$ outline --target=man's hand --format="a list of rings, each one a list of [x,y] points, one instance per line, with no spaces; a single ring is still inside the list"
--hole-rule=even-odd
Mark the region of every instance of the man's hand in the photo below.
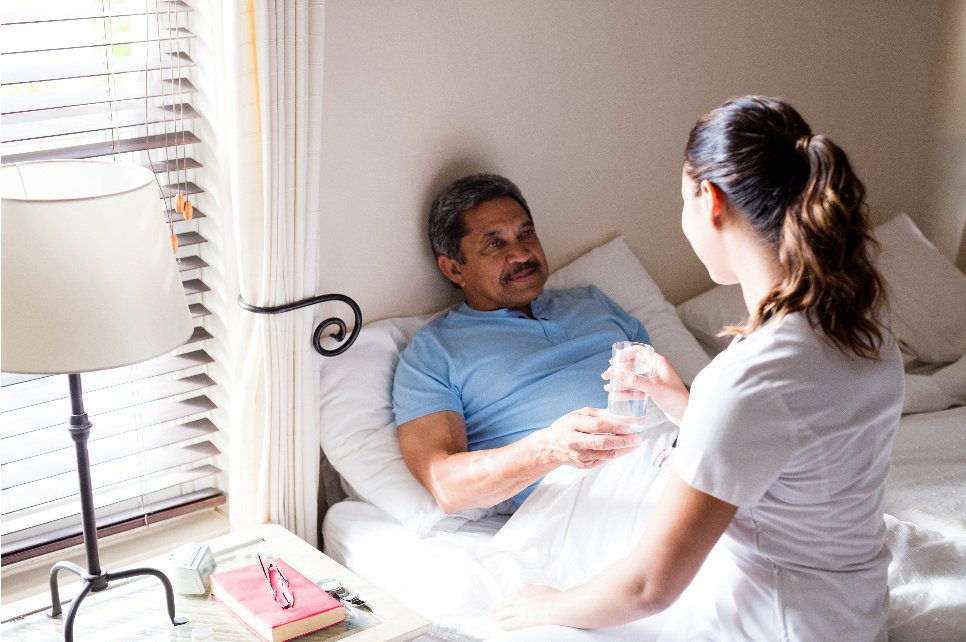
[[[440,507],[449,514],[469,509],[494,506],[518,493],[560,465],[588,468],[629,452],[640,444],[640,437],[630,432],[630,424],[607,418],[605,410],[585,408],[565,415],[548,427],[538,430],[515,442],[499,448],[468,452],[465,424],[461,415],[452,411],[441,411],[406,423],[398,427],[400,447],[406,463],[413,474],[433,495]]]
[[[539,457],[547,463],[557,465],[568,465],[578,468],[589,468],[628,453],[639,445],[641,441],[640,436],[632,432],[629,422],[613,418],[604,410],[595,408],[585,407],[562,416],[547,428],[530,435],[539,445]]]

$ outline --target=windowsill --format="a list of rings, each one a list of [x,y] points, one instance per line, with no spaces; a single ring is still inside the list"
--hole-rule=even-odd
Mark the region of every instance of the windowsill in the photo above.
[[[190,514],[104,538],[98,540],[98,556],[102,570],[115,571],[164,554],[187,542],[203,542],[230,532],[227,515],[218,508]],[[3,567],[0,573],[0,601],[8,604],[49,590],[49,571],[53,564],[59,561],[72,561],[86,570],[87,565],[84,547],[81,545]],[[72,587],[80,580],[75,574],[62,572],[58,575],[62,597],[70,596],[77,590]]]

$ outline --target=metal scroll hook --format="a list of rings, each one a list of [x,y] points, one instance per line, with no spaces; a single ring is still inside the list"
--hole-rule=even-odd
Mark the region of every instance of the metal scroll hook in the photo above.
[[[339,355],[347,350],[357,338],[362,326],[362,318],[361,311],[357,303],[350,297],[340,294],[326,294],[283,305],[264,307],[254,306],[248,303],[239,295],[238,305],[246,311],[258,314],[278,314],[325,302],[338,301],[346,304],[352,309],[354,317],[354,323],[351,333],[346,337],[348,331],[346,323],[338,317],[328,317],[318,324],[313,333],[312,341],[314,350],[324,356],[330,357]],[[343,343],[332,349],[323,347],[322,340],[324,336],[330,336],[338,341]],[[332,326],[336,326],[335,331],[328,334],[324,332]]]

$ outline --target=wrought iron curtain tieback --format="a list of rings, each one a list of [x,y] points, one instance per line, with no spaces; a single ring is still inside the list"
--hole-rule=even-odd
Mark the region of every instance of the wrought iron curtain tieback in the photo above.
[[[339,294],[326,294],[287,304],[277,306],[261,307],[250,305],[239,295],[238,305],[246,311],[258,314],[278,314],[325,302],[338,301],[346,304],[352,309],[354,316],[354,327],[346,340],[347,328],[346,324],[342,319],[335,317],[329,317],[317,325],[313,333],[312,341],[314,349],[320,354],[327,357],[336,356],[344,352],[354,343],[361,329],[362,323],[361,311],[357,303],[350,297]],[[341,342],[345,339],[344,343],[333,349],[327,349],[322,346],[321,341],[323,333],[326,329],[333,325],[337,327],[336,331],[328,336],[332,337]]]

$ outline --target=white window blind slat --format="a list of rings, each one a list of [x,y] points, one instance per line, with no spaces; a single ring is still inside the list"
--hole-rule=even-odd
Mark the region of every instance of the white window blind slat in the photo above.
[[[63,159],[78,159],[111,156],[120,162],[131,162],[143,165],[147,162],[146,158],[136,157],[129,158],[123,155],[152,150],[166,150],[180,144],[189,145],[202,142],[190,132],[178,133],[179,139],[164,134],[132,137],[132,138],[116,140],[100,135],[101,140],[77,145],[42,149],[16,153],[4,154],[4,163],[23,162],[38,160]],[[190,156],[193,152],[189,149],[186,156]],[[77,136],[77,140],[82,140],[84,136]]]
[[[189,312],[193,318],[197,319],[203,317],[210,315],[211,313],[203,304],[199,303],[189,303]]]
[[[136,381],[123,385],[84,394],[85,409],[93,422],[95,417],[125,409],[134,408],[149,402],[179,395],[186,395],[214,385],[214,381],[205,373],[148,381]],[[67,431],[71,408],[68,399],[60,399],[13,410],[3,413],[3,438],[49,427],[57,427]]]
[[[92,431],[90,443],[130,431],[163,424],[169,425],[173,422],[189,422],[202,416],[206,416],[217,407],[207,395],[198,395],[179,400],[165,399],[110,413],[95,416],[91,423],[96,422],[96,430]],[[54,426],[49,428],[4,438],[3,465],[35,457],[59,448],[73,447],[72,441],[65,426]]]
[[[151,163],[144,166],[157,174],[164,173],[168,173],[200,168],[204,165],[189,156],[181,159],[159,160],[153,160]],[[176,213],[177,219],[181,219],[181,215]]]
[[[183,470],[174,470],[151,476],[147,476],[132,483],[120,484],[113,488],[103,489],[94,496],[95,507],[100,515],[104,513],[103,509],[124,502],[138,501],[140,497],[148,499],[153,503],[158,500],[150,495],[161,491],[204,480],[209,480],[221,472],[217,467],[207,464],[195,467],[188,467]],[[63,528],[71,523],[54,524],[58,520],[77,520],[79,507],[76,497],[71,496],[61,501],[35,507],[27,514],[13,514],[0,523],[0,532],[5,538],[14,533],[23,534],[23,538],[33,537],[47,529],[41,529],[36,527],[53,525],[57,528]],[[129,505],[120,508],[129,510]]]
[[[190,6],[182,0],[161,0],[130,2],[81,2],[77,0],[43,0],[43,2],[28,3],[9,1],[0,9],[0,20],[6,24],[39,23],[59,22],[102,17],[108,15],[119,16],[150,15],[154,13],[186,12],[192,10]]]
[[[97,490],[182,466],[208,459],[221,453],[210,441],[176,448],[164,448],[114,459],[104,463],[91,465],[91,479],[96,496]],[[44,479],[10,488],[4,490],[4,511],[15,515],[19,511],[64,498],[72,498],[78,496],[76,473],[72,471],[64,474],[53,475]]]
[[[201,269],[210,265],[200,257],[196,256],[184,256],[179,262],[178,266],[180,272],[184,272]]]
[[[161,185],[161,191],[164,196],[173,197],[179,192],[187,196],[203,193],[203,191],[198,185],[191,181],[178,181],[174,183]],[[197,239],[192,242],[204,242],[206,239],[196,232],[192,232],[185,235],[188,238]]]
[[[39,22],[12,24],[6,23],[0,24],[0,55],[20,55],[40,52],[123,47],[148,43],[166,47],[172,41],[185,41],[195,38],[194,34],[185,27],[176,26],[157,28],[152,17],[137,15],[133,16],[105,16],[67,21]]]
[[[210,291],[210,289],[204,282],[199,279],[191,279],[182,283],[187,295],[199,294]]]
[[[11,85],[103,76],[128,73],[140,74],[145,71],[161,71],[194,66],[194,61],[184,52],[177,51],[163,54],[151,53],[147,43],[130,44],[132,54],[121,60],[112,60],[96,51],[65,64],[59,51],[45,52],[36,52],[30,55],[31,60],[30,64],[24,64],[18,59],[28,54],[11,54],[0,58],[0,65],[4,78],[4,83]]]
[[[183,104],[145,109],[141,106],[134,105],[118,110],[109,105],[89,105],[68,107],[49,113],[42,113],[35,111],[28,111],[5,115],[1,141],[5,143],[33,140],[64,135],[76,135],[82,133],[105,132],[130,127],[137,127],[169,121],[173,118],[192,119],[199,117],[196,111],[190,106]]]
[[[131,107],[144,98],[145,94],[150,98],[162,99],[174,95],[186,96],[194,93],[198,90],[190,81],[180,78],[157,80],[151,80],[146,83],[135,78],[125,80],[123,76],[113,75],[106,78],[82,78],[53,81],[44,85],[56,85],[56,87],[41,87],[40,91],[22,92],[10,91],[4,98],[2,106],[3,115],[88,105],[103,105],[120,104],[119,107]],[[16,84],[12,90],[23,86]]]
[[[166,222],[175,224],[176,230],[183,222],[183,218],[181,214],[172,209],[167,209],[164,213]],[[204,218],[205,216],[204,212],[202,212],[200,208],[195,207],[193,211],[193,220]]]
[[[213,362],[213,360],[203,349],[179,354],[166,355],[135,365],[88,373],[83,376],[83,381],[85,396],[99,390],[139,380],[177,372]],[[25,390],[19,390],[12,386],[8,386],[0,390],[0,410],[5,412],[60,399],[68,399],[69,391],[66,375],[51,375],[41,384],[31,386]]]
[[[92,464],[98,464],[147,451],[205,438],[217,432],[217,428],[206,418],[197,422],[135,430],[89,442],[89,456]],[[71,473],[76,467],[73,445],[68,437],[60,450],[48,449],[38,456],[4,465],[2,479],[3,490],[40,481],[48,477]]]

